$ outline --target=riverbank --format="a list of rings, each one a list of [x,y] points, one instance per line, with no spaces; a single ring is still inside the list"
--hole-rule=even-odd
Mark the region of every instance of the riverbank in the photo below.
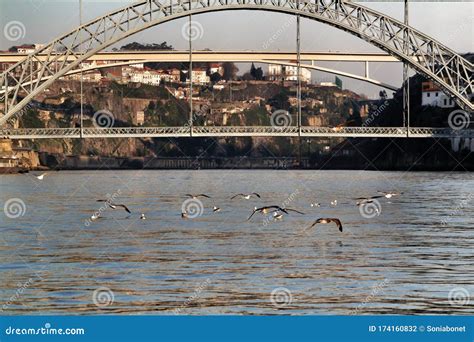
[[[388,154],[379,160],[367,159],[363,154],[347,154],[341,153],[298,158],[293,156],[287,157],[268,157],[256,158],[243,156],[237,157],[112,157],[74,155],[68,156],[40,153],[40,160],[42,165],[50,169],[61,170],[129,170],[139,169],[160,170],[176,169],[181,170],[212,169],[240,169],[295,170],[299,169],[316,170],[356,170],[411,171],[474,171],[474,159],[470,156],[459,160],[455,158],[447,159],[426,154],[421,156],[417,155],[406,155]]]

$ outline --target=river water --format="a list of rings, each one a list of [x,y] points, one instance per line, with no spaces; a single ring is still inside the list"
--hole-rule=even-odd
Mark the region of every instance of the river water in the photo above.
[[[0,180],[0,292],[0,310],[5,314],[228,314],[474,314],[474,176],[470,173],[335,171],[266,171],[199,170],[195,171],[77,171],[48,173],[41,182],[31,175],[1,175]],[[271,215],[256,214],[247,222],[254,206],[277,205],[304,211],[305,215],[292,212],[275,221]],[[404,194],[389,199],[383,198],[360,209],[352,198],[375,195],[378,191],[398,191]],[[180,217],[186,193],[205,193],[212,197],[192,201],[189,213],[193,217],[192,204],[196,205],[198,217],[185,219]],[[307,229],[318,217],[338,217],[344,226],[342,234],[333,223]],[[120,208],[113,210],[94,200],[112,196],[115,202],[126,204],[132,212],[131,216]],[[229,199],[234,193],[258,192],[262,198]],[[102,218],[92,221],[88,218],[96,211]],[[212,206],[220,207],[221,211],[213,213]],[[145,214],[146,220],[139,219],[141,213]],[[319,201],[320,207],[309,205]],[[329,203],[338,200],[336,207]]]

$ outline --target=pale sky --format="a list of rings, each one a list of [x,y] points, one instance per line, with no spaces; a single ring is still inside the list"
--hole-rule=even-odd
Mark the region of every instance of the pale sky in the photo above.
[[[259,11],[229,11],[197,15],[192,18],[202,26],[202,38],[195,40],[192,45],[196,49],[209,48],[215,50],[264,50],[265,44],[279,29],[281,33],[265,50],[286,51],[295,50],[296,21],[288,15]],[[10,46],[25,43],[45,43],[73,29],[79,22],[79,0],[0,0],[0,50],[7,50]],[[419,1],[410,3],[410,25],[431,36],[458,52],[474,52],[474,2],[435,2]],[[380,51],[364,41],[340,30],[308,19],[302,19],[301,32],[301,46],[303,51],[346,51],[357,52]],[[119,46],[131,41],[160,43],[166,41],[177,49],[186,49],[188,44],[180,31],[188,19],[179,19],[142,32],[120,42]],[[83,20],[87,21],[133,2],[129,0],[83,0]],[[397,85],[401,84],[401,63],[383,64],[371,64],[371,77],[387,83]],[[403,2],[397,1],[374,2],[364,1],[364,5],[401,20],[403,16]],[[5,25],[12,21],[19,21],[25,26],[25,37],[16,41],[9,41],[4,34]],[[343,79],[345,88],[372,96],[379,93],[380,88],[358,81]],[[322,66],[360,73],[364,72],[362,64],[327,63]],[[334,80],[333,76],[313,71],[313,80]],[[240,65],[242,72],[250,66]]]

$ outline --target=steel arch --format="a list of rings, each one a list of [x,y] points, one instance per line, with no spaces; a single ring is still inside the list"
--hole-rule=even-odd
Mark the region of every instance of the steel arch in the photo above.
[[[439,42],[417,30],[383,14],[358,4],[344,0],[164,0],[142,0],[93,20],[60,37],[33,53],[4,72],[0,77],[0,83],[5,91],[3,98],[5,105],[5,115],[0,118],[0,126],[58,78],[72,70],[89,57],[111,45],[133,34],[162,23],[190,15],[225,10],[259,10],[294,14],[328,24],[355,35],[384,50],[395,57],[409,64],[415,69],[434,81],[447,93],[453,96],[458,103],[466,109],[474,110],[474,105],[471,101],[474,86],[472,77],[473,71],[473,64]],[[37,56],[42,53],[49,57],[41,62]],[[20,90],[26,95],[16,104]],[[44,76],[53,76],[44,81]]]

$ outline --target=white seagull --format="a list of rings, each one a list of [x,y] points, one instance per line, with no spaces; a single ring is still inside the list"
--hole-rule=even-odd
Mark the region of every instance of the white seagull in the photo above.
[[[242,194],[244,193],[237,194],[231,197],[231,200],[237,197],[239,197],[247,200],[251,198],[253,196],[258,197],[256,198],[261,198],[261,197],[258,193],[254,192],[255,193],[246,194]]]
[[[43,173],[37,176],[34,176],[39,180],[43,180],[46,174],[47,176],[48,172],[44,172],[46,173]]]
[[[377,192],[383,194],[382,198],[383,197],[384,197],[388,199],[393,198],[391,197],[397,196],[403,194],[403,192],[400,193],[396,192],[385,192],[379,191]]]
[[[210,198],[211,198],[211,197],[205,194],[187,194],[184,196],[194,199],[198,199],[199,197]]]
[[[274,212],[273,215],[273,219],[276,220],[282,220],[283,218],[283,214],[280,212]]]
[[[94,221],[100,218],[101,218],[100,213],[95,213],[93,214],[92,214],[90,218],[92,222],[93,221]]]
[[[343,232],[343,227],[341,222],[340,219],[336,218],[319,218],[307,229],[309,229],[313,227],[318,224],[328,224],[333,222],[336,223],[337,226],[340,232]]]
[[[120,204],[112,203],[110,200],[106,199],[108,200],[102,199],[96,200],[98,202],[105,202],[110,208],[115,210],[118,207],[120,207],[124,209],[127,213],[131,213],[130,209],[125,205],[124,204]]]

